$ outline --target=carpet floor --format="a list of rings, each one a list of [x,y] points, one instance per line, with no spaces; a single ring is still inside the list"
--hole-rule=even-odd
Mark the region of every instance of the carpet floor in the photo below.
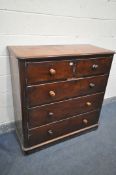
[[[4,134],[0,136],[0,175],[116,175],[116,103],[115,101],[111,103],[104,105],[102,109],[100,120],[100,125],[98,129],[92,132],[71,139],[49,147],[40,151],[31,154],[26,156],[22,154],[21,150],[16,138],[15,132]]]

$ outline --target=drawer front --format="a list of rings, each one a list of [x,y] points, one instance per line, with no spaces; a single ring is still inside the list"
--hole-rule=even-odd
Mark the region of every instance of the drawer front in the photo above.
[[[61,100],[67,99],[72,97],[76,97],[89,94],[100,92],[104,91],[107,83],[107,80],[108,76],[106,75],[104,76],[99,76],[82,79],[72,80],[53,83],[44,84],[36,86],[31,86],[27,88],[27,95],[28,107],[30,107],[45,104],[50,103]]]
[[[109,73],[112,61],[112,59],[110,56],[109,58],[105,58],[89,59],[77,60],[76,63],[75,76],[78,77],[82,77],[92,75],[106,74]]]
[[[27,65],[27,83],[30,84],[35,84],[40,82],[49,81],[57,80],[61,80],[65,79],[70,78],[73,76],[73,62],[71,61],[50,61],[48,62],[28,62]]]
[[[90,96],[85,96],[78,98],[68,100],[52,104],[39,107],[33,109],[29,109],[28,114],[29,112],[29,128],[32,128],[47,124],[52,122],[65,119],[82,113],[88,112],[94,110],[96,110],[100,108],[102,104],[104,93],[98,93],[100,94],[88,95]]]
[[[96,124],[98,121],[100,111],[95,111],[93,112],[84,114],[70,118],[66,120],[54,123],[41,127],[31,130],[29,130],[29,142],[30,146],[44,142],[64,135],[86,127]]]

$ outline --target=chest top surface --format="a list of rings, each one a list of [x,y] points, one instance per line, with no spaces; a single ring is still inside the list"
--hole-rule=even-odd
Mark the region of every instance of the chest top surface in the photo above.
[[[8,46],[8,50],[16,57],[20,59],[30,59],[37,58],[41,59],[44,58],[48,58],[48,59],[53,57],[70,56],[76,56],[93,55],[101,55],[114,54],[114,51],[113,51],[98,47],[88,44],[76,44],[74,45],[49,45],[31,46]]]

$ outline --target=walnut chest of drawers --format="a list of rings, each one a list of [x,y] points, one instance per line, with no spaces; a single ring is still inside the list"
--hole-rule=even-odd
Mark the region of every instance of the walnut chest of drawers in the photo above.
[[[35,46],[9,46],[8,48],[10,56],[11,75],[12,81],[13,95],[14,109],[17,133],[21,143],[22,148],[25,152],[37,148],[47,145],[56,141],[64,139],[79,133],[82,133],[98,127],[99,116],[103,100],[106,87],[114,52],[109,50],[104,49],[94,46],[84,44],[86,45],[67,45]]]

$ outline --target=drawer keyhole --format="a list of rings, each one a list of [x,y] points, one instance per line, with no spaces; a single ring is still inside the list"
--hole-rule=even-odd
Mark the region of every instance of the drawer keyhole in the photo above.
[[[69,65],[72,66],[75,64],[72,62],[70,62]]]

